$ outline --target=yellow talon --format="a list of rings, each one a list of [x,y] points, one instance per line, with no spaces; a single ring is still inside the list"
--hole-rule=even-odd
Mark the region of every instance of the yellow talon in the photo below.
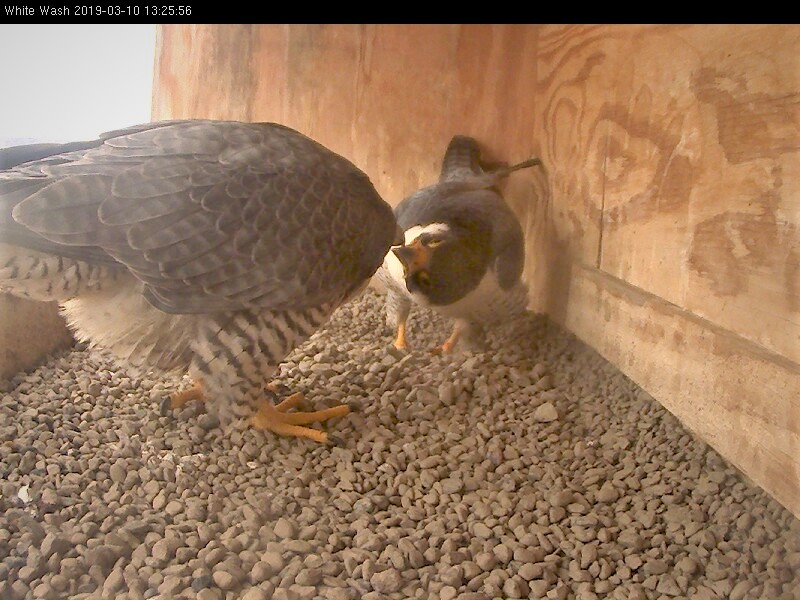
[[[395,340],[393,344],[396,349],[401,350],[407,350],[406,327],[406,323],[404,319],[397,324]]]
[[[199,383],[195,383],[191,388],[175,392],[170,395],[170,407],[174,410],[182,407],[192,400],[197,400],[204,401],[205,399],[202,387]]]
[[[351,411],[348,405],[339,405],[326,409],[310,412],[285,412],[297,405],[303,398],[302,393],[295,393],[274,406],[266,400],[256,414],[251,417],[251,424],[258,430],[268,430],[284,436],[304,437],[320,443],[326,443],[328,439],[327,433],[301,425],[316,422],[321,422],[332,418],[346,415]]]

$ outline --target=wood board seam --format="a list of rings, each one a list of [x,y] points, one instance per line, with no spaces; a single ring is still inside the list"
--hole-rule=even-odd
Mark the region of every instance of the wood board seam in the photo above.
[[[573,261],[574,266],[586,272],[587,276],[611,289],[615,290],[637,304],[641,305],[648,304],[656,306],[665,312],[677,317],[686,319],[710,332],[730,340],[739,351],[773,363],[796,375],[800,375],[800,365],[789,358],[782,355],[719,325],[708,319],[694,313],[613,275],[580,261]]]

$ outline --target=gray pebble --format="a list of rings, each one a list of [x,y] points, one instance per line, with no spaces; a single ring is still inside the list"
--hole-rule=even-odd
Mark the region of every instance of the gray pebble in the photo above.
[[[629,380],[546,319],[532,316],[505,332],[487,331],[487,347],[432,358],[421,351],[446,339],[451,323],[414,310],[409,335],[420,350],[392,357],[384,331],[383,298],[370,291],[338,310],[328,325],[289,357],[274,376],[282,386],[307,393],[306,407],[348,401],[362,410],[323,427],[341,436],[336,448],[239,428],[223,429],[210,401],[159,416],[158,401],[192,384],[188,379],[131,375],[100,352],[80,348],[51,359],[44,367],[11,380],[0,397],[0,539],[0,592],[3,599],[141,600],[191,596],[203,600],[283,598],[318,600],[486,600],[501,598],[644,600],[674,598],[793,599],[791,585],[800,563],[799,521],[746,481]]]
[[[54,554],[59,557],[64,556],[73,546],[67,539],[55,533],[49,532],[43,539],[40,547],[40,551],[43,557],[47,559]]]

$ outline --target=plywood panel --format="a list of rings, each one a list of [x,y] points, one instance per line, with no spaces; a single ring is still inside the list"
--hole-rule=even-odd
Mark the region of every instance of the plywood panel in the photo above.
[[[800,395],[800,367],[788,360],[765,350],[759,346],[680,309],[651,294],[644,293],[593,268],[573,265],[570,275],[569,302],[565,317],[566,325],[655,397],[684,423],[794,513],[800,516],[800,415],[795,404]]]
[[[542,29],[540,51],[541,104],[547,108],[541,127],[551,149],[546,153],[552,166],[554,204],[564,207],[553,214],[558,234],[575,252],[574,259],[599,268],[800,363],[800,26],[610,26]],[[556,74],[548,80],[541,65],[551,65]],[[585,81],[571,73],[588,73]]]
[[[617,127],[610,134],[601,268],[800,363],[800,122],[800,26],[698,26],[683,30],[633,36],[631,52],[622,59],[617,94],[611,114]],[[642,167],[639,189],[631,189],[628,164]]]
[[[73,338],[58,310],[56,303],[46,303],[19,298],[6,294],[0,294],[0,378],[9,378],[21,371],[34,368],[50,353],[65,348],[74,342]]]
[[[534,55],[536,27],[514,25],[164,25],[159,28],[153,118],[218,118],[280,122],[299,130],[350,159],[367,172],[388,202],[395,204],[412,191],[436,180],[443,150],[453,133],[466,133],[479,139],[493,158],[512,161],[528,158],[534,148],[529,134],[533,126]],[[510,201],[521,211],[530,204],[526,189],[518,183]],[[529,99],[521,106],[517,100],[521,96]]]

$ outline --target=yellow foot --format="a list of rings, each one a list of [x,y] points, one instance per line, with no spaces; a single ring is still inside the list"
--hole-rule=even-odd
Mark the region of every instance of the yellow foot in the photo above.
[[[439,347],[435,347],[430,352],[436,355],[448,354],[452,352],[456,345],[462,334],[469,327],[468,323],[457,319],[450,337]]]
[[[302,426],[310,423],[323,421],[348,414],[350,410],[347,405],[339,405],[327,409],[311,412],[286,412],[304,399],[301,393],[295,393],[285,399],[277,405],[273,405],[266,400],[256,414],[251,417],[251,423],[257,430],[269,430],[283,436],[305,437],[320,443],[326,443],[328,439],[327,433],[311,428]]]
[[[393,345],[397,350],[406,351],[408,347],[406,336],[406,326],[405,321],[400,321],[397,326],[395,339]]]
[[[193,400],[197,400],[204,401],[204,395],[203,390],[200,384],[196,383],[193,387],[185,390],[175,392],[170,395],[170,407],[174,410],[182,407],[189,402]]]
[[[453,350],[458,340],[458,336],[454,334],[440,346],[435,347],[431,349],[431,353],[435,355],[439,355],[450,354]]]

